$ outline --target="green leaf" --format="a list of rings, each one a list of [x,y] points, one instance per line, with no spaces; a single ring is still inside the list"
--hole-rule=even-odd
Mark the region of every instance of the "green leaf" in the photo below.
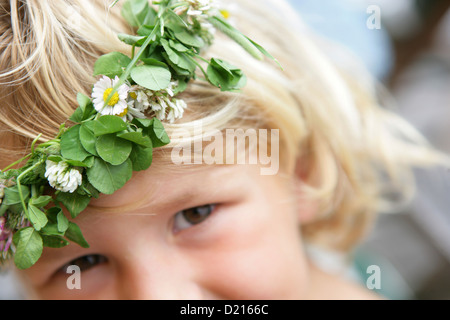
[[[126,130],[127,129],[127,125],[126,124],[120,117],[112,115],[105,115],[95,120],[92,126],[94,134],[98,137],[99,136],[103,135],[110,134]]]
[[[136,46],[141,46],[145,41],[146,37],[144,36],[137,36],[125,34],[120,33],[118,36],[119,40],[129,45]]]
[[[13,214],[22,215],[24,210],[23,211],[23,206],[20,204],[15,204],[17,205],[5,206],[9,212]],[[3,205],[2,208],[1,212],[3,212]]]
[[[122,139],[116,136],[116,134],[110,134],[106,135],[103,135],[99,137],[96,143],[96,148],[99,155],[103,160],[113,165],[119,165],[125,162],[128,158],[130,154],[132,149],[132,145],[130,141]]]
[[[84,112],[81,107],[78,107],[75,111],[70,117],[69,120],[75,122],[75,123],[79,123],[83,121],[83,116]]]
[[[128,65],[130,64],[131,60],[129,57],[119,52],[111,52],[100,57],[96,62],[94,66],[94,76],[104,75],[110,78],[114,78],[116,76],[121,76]]]
[[[43,248],[43,241],[39,233],[32,227],[27,227],[16,232],[13,237],[13,241],[15,245],[16,249],[14,260],[15,264],[18,269],[26,269],[34,265],[38,260],[42,254]]]
[[[68,229],[69,225],[69,221],[66,217],[63,212],[59,212],[57,216],[57,228],[59,232],[63,233]]]
[[[89,248],[89,245],[82,234],[81,230],[80,229],[75,223],[71,222],[69,222],[69,226],[65,233],[65,237],[71,241],[72,241],[84,248]]]
[[[169,44],[169,42],[164,39],[161,39],[161,44],[163,45],[164,49],[168,56],[170,61],[177,66],[182,69],[187,70],[191,73],[192,73],[196,70],[197,66],[189,57],[187,54],[176,51]]]
[[[73,218],[77,217],[80,213],[86,209],[90,202],[90,197],[86,195],[81,195],[77,193],[64,193],[62,192],[57,195],[56,200],[61,202],[71,215],[72,219]]]
[[[172,30],[178,31],[184,28],[188,28],[188,26],[186,22],[177,14],[176,14],[173,10],[169,9],[165,11],[165,15],[164,15],[166,23],[166,27]]]
[[[81,93],[77,93],[77,101],[79,104],[79,106],[72,115],[69,119],[70,120],[77,123],[81,123],[83,121],[87,119],[92,115],[93,115],[95,111],[93,107],[92,102],[89,97]]]
[[[200,48],[204,47],[205,45],[204,41],[198,36],[185,28],[184,28],[174,32],[174,35],[176,39],[177,39],[184,44],[191,47]]]
[[[132,123],[138,127],[144,129],[150,128],[153,124],[153,120],[151,119],[146,119],[136,118],[132,120]]]
[[[153,149],[151,148],[144,148],[140,146],[136,145],[135,145],[130,155],[130,159],[132,162],[133,167],[133,171],[141,171],[146,170],[151,166],[153,157]]]
[[[10,207],[9,205],[1,204],[0,207],[0,217],[2,217],[6,212],[7,211],[11,208]]]
[[[69,120],[79,123],[86,120],[90,117],[94,115],[96,112],[93,106],[91,99],[87,96],[81,93],[77,93],[77,100],[79,104],[79,106]]]
[[[41,196],[39,197],[30,199],[29,205],[30,204],[38,208],[42,208],[46,206],[53,200],[51,196]]]
[[[149,6],[148,0],[128,0],[123,4],[122,8],[121,13],[125,20],[133,27],[139,27],[142,25],[154,22],[154,20],[157,14],[155,10]]]
[[[159,147],[164,146],[170,143],[170,139],[166,132],[164,127],[160,120],[159,121],[156,117],[151,119],[152,123],[152,127],[150,131],[149,129],[149,135],[151,138],[154,149],[155,148]]]
[[[47,217],[44,212],[32,205],[30,203],[28,206],[28,219],[33,225],[35,230],[40,231],[46,225],[48,221]]]
[[[157,91],[165,89],[169,86],[171,78],[171,74],[168,69],[160,66],[142,65],[133,68],[131,72],[131,76],[134,81],[138,84],[150,90]]]
[[[48,209],[46,213],[48,218],[49,222],[46,227],[50,224],[53,223],[57,224],[57,215],[61,212],[63,212],[61,208],[59,206],[55,206]]]
[[[194,77],[195,75],[195,73],[185,69],[180,68],[180,67],[172,62],[166,52],[163,52],[162,55],[166,61],[174,71],[178,77]]]
[[[17,204],[21,204],[21,201],[19,193],[19,188],[17,185],[12,187],[6,188],[4,190],[5,196],[4,194],[3,204],[9,206]],[[29,187],[22,185],[21,190],[24,200],[25,204],[28,200],[31,192]]]
[[[61,248],[66,246],[70,244],[67,240],[59,236],[53,236],[45,235],[41,235],[43,242],[44,247],[57,248]]]
[[[129,159],[122,164],[117,166],[112,165],[98,158],[95,158],[94,165],[87,170],[87,176],[89,181],[96,189],[102,193],[107,194],[112,194],[124,186],[126,182],[130,180],[132,176],[132,164]]]
[[[53,236],[63,236],[64,234],[64,232],[60,232],[58,229],[58,224],[55,222],[49,222],[45,227],[40,230],[40,234],[42,235]]]
[[[90,121],[82,124],[80,130],[80,141],[85,150],[93,155],[97,156],[98,155],[95,147],[96,138],[94,134],[94,121]]]
[[[170,47],[179,52],[186,52],[190,50],[190,49],[185,46],[179,42],[174,41],[171,39],[170,38],[169,43]]]
[[[100,193],[99,192],[99,191],[92,186],[93,185],[86,180],[85,178],[81,186],[81,187],[82,188],[77,191],[82,195],[88,196],[92,198],[99,198]],[[92,165],[94,163],[94,159],[93,157],[93,161]],[[81,194],[80,192],[82,191],[83,193]]]
[[[47,159],[54,162],[58,163],[64,160],[61,156],[56,155],[52,155],[47,158]]]
[[[77,96],[77,101],[79,105],[82,108],[83,112],[86,108],[88,106],[93,103],[92,102],[91,99],[87,96],[81,93],[78,93]]]
[[[128,132],[126,133],[118,134],[117,137],[127,140],[139,145],[147,148],[152,147],[152,143],[149,137],[143,135],[142,132]]]
[[[61,155],[65,158],[71,160],[84,161],[90,154],[86,151],[81,143],[80,138],[80,131],[81,125],[76,125],[68,130],[62,135],[60,144],[61,148]]]
[[[166,68],[168,68],[166,64],[156,59],[152,58],[141,58],[141,61],[148,65],[159,66]]]
[[[223,91],[232,91],[241,89],[246,83],[246,78],[242,71],[238,68],[222,60],[218,59],[212,58],[207,70],[208,79],[213,85],[218,87]]]
[[[64,235],[64,232],[60,232],[58,229],[57,218],[58,214],[62,213],[62,209],[60,207],[54,206],[56,207],[49,208],[46,213],[47,213],[48,222],[45,227],[44,227],[40,230],[40,234],[43,235],[47,235],[54,236],[52,235],[60,236]]]
[[[154,25],[152,24],[150,25],[143,25],[139,27],[136,33],[140,36],[144,36],[147,37],[151,35],[154,29]],[[154,39],[152,40],[155,40],[155,37],[153,37]]]
[[[95,156],[91,156],[89,157],[84,161],[83,162],[86,166],[88,168],[92,167],[94,160]]]
[[[90,166],[85,162],[86,160],[83,162],[75,160],[65,160],[66,163],[73,167],[83,167],[85,168]],[[87,159],[89,159],[88,157]]]

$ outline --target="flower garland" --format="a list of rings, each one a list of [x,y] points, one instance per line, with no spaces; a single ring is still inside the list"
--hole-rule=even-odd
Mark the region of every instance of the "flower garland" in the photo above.
[[[30,154],[0,171],[0,265],[13,258],[18,269],[25,269],[34,265],[40,257],[44,247],[59,248],[66,246],[72,241],[83,247],[89,247],[79,227],[62,212],[64,207],[74,219],[87,207],[92,198],[98,198],[100,194],[112,194],[123,186],[131,179],[133,171],[147,170],[152,164],[153,149],[167,145],[171,142],[161,121],[172,123],[182,117],[187,106],[184,101],[175,97],[185,90],[192,79],[204,80],[224,91],[237,91],[245,85],[246,78],[242,71],[223,60],[215,58],[206,61],[200,54],[205,48],[212,44],[216,30],[220,30],[243,47],[258,60],[266,56],[274,59],[267,51],[241,33],[226,21],[228,14],[220,11],[211,0],[167,0],[153,1],[153,7],[145,0],[128,0],[123,5],[121,14],[129,24],[136,29],[136,35],[118,34],[119,39],[132,47],[132,57],[114,51],[98,58],[94,67],[94,76],[101,77],[94,86],[90,97],[80,93],[77,95],[78,107],[70,118],[71,125],[62,124],[55,139],[37,145],[40,135],[32,142]],[[24,167],[14,168],[24,162]],[[207,65],[206,71],[201,62]]]

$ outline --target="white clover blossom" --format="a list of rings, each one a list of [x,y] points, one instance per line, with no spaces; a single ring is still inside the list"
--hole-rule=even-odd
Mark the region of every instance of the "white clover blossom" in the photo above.
[[[128,119],[137,118],[145,118],[145,113],[147,112],[152,113],[153,112],[158,119],[162,121],[167,120],[171,123],[182,117],[187,106],[183,99],[174,99],[174,90],[178,85],[178,81],[172,81],[167,88],[159,91],[152,91],[140,86],[132,86],[130,89],[128,104]]]
[[[49,184],[55,189],[64,192],[69,193],[73,193],[82,183],[82,175],[78,170],[69,168],[69,165],[63,161],[57,163],[47,159],[46,164],[46,169],[45,176],[48,180]]]
[[[187,14],[190,16],[209,16],[211,15],[210,11],[214,8],[213,4],[214,0],[187,0],[188,5],[187,10]]]
[[[184,114],[184,110],[187,108],[187,104],[181,99],[174,99],[174,88],[178,86],[178,82],[173,80],[166,89],[158,92],[150,93],[150,103],[151,109],[155,114],[157,118],[161,121],[168,120],[171,124],[176,120],[181,118]]]
[[[103,115],[114,115],[122,117],[126,115],[128,111],[128,105],[127,103],[128,93],[130,89],[126,84],[122,84],[112,96],[106,104],[108,98],[112,92],[114,88],[119,81],[119,77],[116,76],[114,80],[106,76],[103,76],[94,86],[92,94],[93,101],[94,107],[96,111]]]
[[[129,106],[131,102],[133,107],[137,110],[141,112],[145,112],[149,107],[150,105],[148,96],[145,91],[148,89],[138,85],[135,85],[130,87],[129,97],[128,102]]]
[[[187,107],[187,105],[184,100],[178,99],[174,99],[169,103],[170,109],[167,115],[167,120],[171,123],[172,123],[177,119],[179,119],[183,117],[184,111]]]

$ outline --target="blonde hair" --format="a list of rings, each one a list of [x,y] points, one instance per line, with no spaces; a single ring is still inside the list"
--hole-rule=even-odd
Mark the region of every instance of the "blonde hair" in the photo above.
[[[166,127],[169,133],[181,127],[193,130],[200,118],[205,130],[232,128],[257,128],[280,129],[280,152],[283,171],[292,175],[301,167],[303,181],[301,193],[318,201],[320,210],[316,220],[302,228],[304,236],[310,242],[323,244],[338,249],[350,249],[366,231],[375,214],[387,200],[386,191],[395,189],[403,197],[410,195],[413,178],[412,167],[444,163],[444,157],[434,151],[412,127],[396,115],[380,106],[375,94],[375,84],[366,76],[362,82],[340,71],[318,48],[311,33],[303,27],[288,5],[280,0],[253,1],[238,0],[234,11],[230,9],[232,19],[242,31],[262,44],[279,60],[284,70],[271,61],[256,61],[232,42],[219,35],[215,43],[205,54],[221,57],[242,68],[248,77],[248,83],[241,94],[220,93],[217,89],[199,82],[192,82],[184,96],[189,106],[189,111],[183,122]],[[116,38],[116,32],[132,32],[121,17],[119,7],[108,10],[109,2],[86,0],[0,0],[0,96],[2,100],[0,124],[0,135],[2,158],[16,160],[38,133],[43,133],[43,140],[52,138],[76,107],[76,92],[82,92],[89,95],[95,80],[92,76],[93,64],[100,55],[113,51],[129,54],[131,49]],[[159,156],[168,162],[168,153],[162,152]]]

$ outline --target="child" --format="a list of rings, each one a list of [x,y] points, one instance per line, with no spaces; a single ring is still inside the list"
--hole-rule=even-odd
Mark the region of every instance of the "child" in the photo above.
[[[119,190],[92,200],[87,208],[74,219],[89,244],[89,249],[72,244],[62,248],[45,248],[41,258],[30,268],[18,272],[33,299],[54,299],[373,299],[372,293],[337,276],[322,272],[305,253],[305,247],[311,245],[348,253],[367,232],[376,212],[389,206],[389,192],[394,190],[407,198],[413,167],[444,163],[444,158],[427,145],[416,131],[398,117],[380,107],[374,95],[376,86],[365,77],[354,78],[333,66],[312,41],[312,36],[300,25],[288,5],[281,0],[263,1],[240,0],[223,8],[223,17],[252,39],[263,45],[279,62],[253,59],[237,44],[205,24],[204,29],[216,40],[203,54],[204,58],[219,57],[242,69],[248,80],[239,92],[222,92],[199,78],[188,83],[186,90],[176,97],[185,102],[161,117],[172,143],[155,150],[150,168],[138,172]],[[41,142],[53,139],[78,105],[76,93],[81,92],[99,102],[113,98],[111,91],[95,91],[101,80],[92,76],[96,59],[113,51],[133,56],[132,47],[119,40],[116,33],[131,34],[135,32],[121,15],[122,1],[111,7],[109,2],[99,1],[1,0],[0,10],[1,48],[1,168],[25,156],[38,133]],[[69,266],[77,266],[81,272],[80,289],[68,288]],[[189,0],[192,17],[210,7],[210,1]],[[49,182],[55,189],[62,188],[56,178],[53,182],[47,164]],[[65,192],[79,182],[75,173]],[[242,142],[234,149],[235,139]],[[121,154],[111,154],[112,161]]]

